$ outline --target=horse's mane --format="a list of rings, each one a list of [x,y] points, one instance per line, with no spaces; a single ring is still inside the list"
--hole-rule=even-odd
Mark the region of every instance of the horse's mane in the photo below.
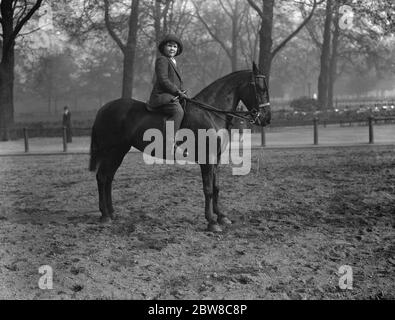
[[[210,84],[206,87],[202,89],[199,93],[195,95],[195,98],[201,96],[201,95],[205,95],[217,89],[217,87],[224,84],[229,82],[229,80],[234,80],[238,79],[241,74],[247,73],[251,73],[251,70],[238,70],[240,71],[235,71],[220,78],[216,80]]]

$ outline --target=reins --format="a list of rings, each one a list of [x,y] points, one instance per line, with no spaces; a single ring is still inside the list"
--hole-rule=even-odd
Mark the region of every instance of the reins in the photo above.
[[[225,114],[234,118],[237,118],[249,121],[253,121],[247,116],[244,115],[254,115],[254,111],[227,111],[216,108],[210,105],[193,99],[187,98],[185,98],[185,100],[203,109],[214,112],[218,113]]]
[[[251,83],[253,87],[255,99],[258,106],[257,107],[247,111],[235,111],[237,110],[228,111],[222,110],[205,103],[186,97],[184,99],[194,105],[202,109],[216,113],[218,118],[222,118],[218,114],[224,114],[230,117],[237,118],[248,121],[252,124],[260,123],[259,117],[262,115],[261,110],[266,107],[270,106],[270,102],[260,103],[257,92],[256,83],[256,78],[262,79],[262,80],[267,91],[267,85],[265,77],[260,75],[255,75],[257,76],[252,75]],[[179,96],[175,96],[172,101],[179,99]],[[267,93],[268,100],[269,99],[268,92]],[[185,95],[186,91],[183,92]],[[222,119],[226,121],[228,120]]]

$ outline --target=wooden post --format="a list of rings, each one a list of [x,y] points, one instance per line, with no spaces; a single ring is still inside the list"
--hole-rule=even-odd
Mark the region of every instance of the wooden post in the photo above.
[[[316,117],[315,116],[313,120],[314,134],[314,145],[318,145],[318,118]]]
[[[373,124],[373,120],[374,120],[373,116],[369,116],[369,142],[370,144],[374,144],[374,137]]]
[[[29,145],[28,136],[28,132],[27,128],[23,128],[24,139],[25,151],[25,152],[29,152]]]
[[[266,141],[265,132],[265,128],[263,127],[261,127],[261,146],[264,147],[266,146]]]
[[[65,125],[63,128],[63,152],[67,152],[67,129]]]

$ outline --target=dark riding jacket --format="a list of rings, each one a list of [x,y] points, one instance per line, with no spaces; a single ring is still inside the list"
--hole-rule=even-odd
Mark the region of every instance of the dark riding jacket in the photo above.
[[[71,126],[71,113],[70,111],[66,114],[67,113],[63,113],[62,124],[65,127],[70,128]]]
[[[149,102],[149,107],[154,108],[160,107],[162,105],[169,104],[174,97],[178,95],[179,92],[183,90],[183,83],[181,78],[181,74],[179,70],[173,62],[168,57],[161,55],[156,59],[155,68],[154,85],[150,97]]]

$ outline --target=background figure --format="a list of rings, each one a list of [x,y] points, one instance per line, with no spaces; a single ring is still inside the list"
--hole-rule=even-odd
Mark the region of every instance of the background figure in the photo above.
[[[72,141],[71,121],[71,113],[68,108],[68,106],[66,106],[64,107],[63,120],[63,127],[66,127],[66,129],[67,143],[71,143]]]

